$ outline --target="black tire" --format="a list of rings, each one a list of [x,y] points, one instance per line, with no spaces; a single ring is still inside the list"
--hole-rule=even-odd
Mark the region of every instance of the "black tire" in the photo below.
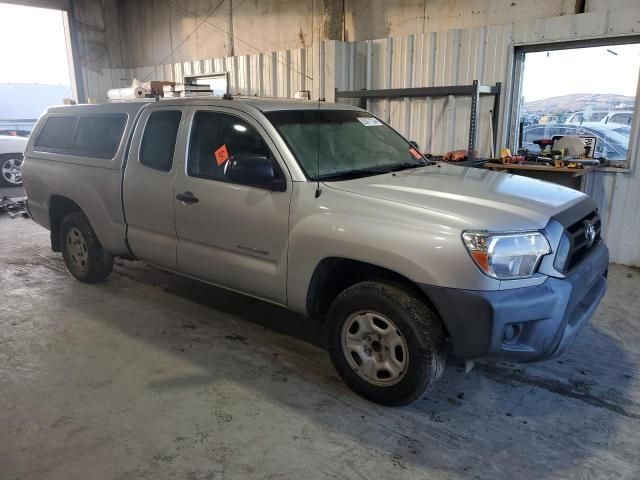
[[[74,212],[64,217],[61,224],[60,233],[60,242],[64,259],[69,272],[78,280],[85,283],[96,283],[103,282],[113,270],[114,257],[104,250],[86,216],[81,212]]]
[[[4,154],[0,155],[0,187],[19,187],[23,185],[22,180],[22,176],[21,172],[23,159],[23,155],[20,153],[13,153],[8,154]],[[19,160],[20,176],[20,180],[15,182],[10,181],[9,178],[5,178],[5,170],[7,170],[16,164]],[[10,161],[14,161],[14,165],[9,165]]]
[[[374,402],[388,406],[403,406],[413,402],[428,392],[434,383],[443,374],[446,363],[446,358],[443,326],[438,316],[414,293],[397,285],[369,281],[356,284],[342,292],[334,301],[328,313],[329,352],[334,366],[345,383],[358,394]],[[361,355],[370,357],[376,353],[368,347],[368,354],[363,352],[357,353],[347,347],[343,348],[343,332],[346,338],[360,318],[365,319],[370,317],[364,312],[376,312],[371,315],[375,318],[379,314],[383,324],[391,319],[391,328],[395,327],[394,338],[399,337],[405,340],[400,350],[406,347],[407,353],[399,355],[406,362],[401,374],[390,380],[398,383],[387,385],[374,384],[358,373],[357,361]],[[380,356],[386,360],[393,350],[383,346]],[[347,358],[345,350],[349,350],[354,361]],[[355,335],[362,335],[358,332],[359,326],[355,329]],[[368,333],[366,342],[371,342]],[[385,382],[374,378],[372,381]],[[384,373],[383,369],[375,374]]]

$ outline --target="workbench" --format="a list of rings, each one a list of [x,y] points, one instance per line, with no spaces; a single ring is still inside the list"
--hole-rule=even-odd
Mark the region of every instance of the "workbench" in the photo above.
[[[582,176],[599,167],[594,165],[581,168],[555,167],[544,165],[534,165],[504,164],[487,162],[482,166],[497,171],[501,171],[552,182],[577,190],[581,190],[582,184]]]

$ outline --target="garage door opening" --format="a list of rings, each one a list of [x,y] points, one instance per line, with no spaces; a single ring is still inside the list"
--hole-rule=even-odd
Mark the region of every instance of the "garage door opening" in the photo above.
[[[512,121],[513,142],[533,153],[541,151],[535,141],[567,135],[579,135],[588,148],[588,155],[603,160],[607,166],[628,167],[630,160],[630,140],[634,126],[632,121],[636,103],[640,63],[640,43],[581,45],[560,48],[556,46],[523,49],[516,52],[516,99]]]
[[[37,119],[49,106],[63,103],[64,99],[73,97],[71,55],[67,32],[67,15],[65,11],[0,3],[0,93],[0,135],[28,136]]]

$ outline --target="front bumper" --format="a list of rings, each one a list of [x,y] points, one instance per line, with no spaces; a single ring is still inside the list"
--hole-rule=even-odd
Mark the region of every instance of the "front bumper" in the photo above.
[[[570,275],[563,279],[549,277],[540,285],[508,290],[488,291],[474,291],[421,285],[423,289],[435,305],[449,333],[457,356],[463,359],[483,359],[528,362],[551,358],[562,353],[585,325],[598,306],[606,291],[607,282],[606,278],[609,257],[607,248],[602,242],[591,253]]]

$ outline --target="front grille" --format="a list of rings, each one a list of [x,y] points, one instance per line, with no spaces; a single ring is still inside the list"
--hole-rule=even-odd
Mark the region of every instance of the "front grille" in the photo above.
[[[565,229],[565,233],[566,237],[569,242],[569,250],[563,271],[567,272],[579,265],[589,254],[593,248],[601,241],[601,221],[597,211],[593,211],[578,221],[574,223]],[[586,227],[591,224],[595,227],[595,238],[592,244],[589,246],[585,233]]]

